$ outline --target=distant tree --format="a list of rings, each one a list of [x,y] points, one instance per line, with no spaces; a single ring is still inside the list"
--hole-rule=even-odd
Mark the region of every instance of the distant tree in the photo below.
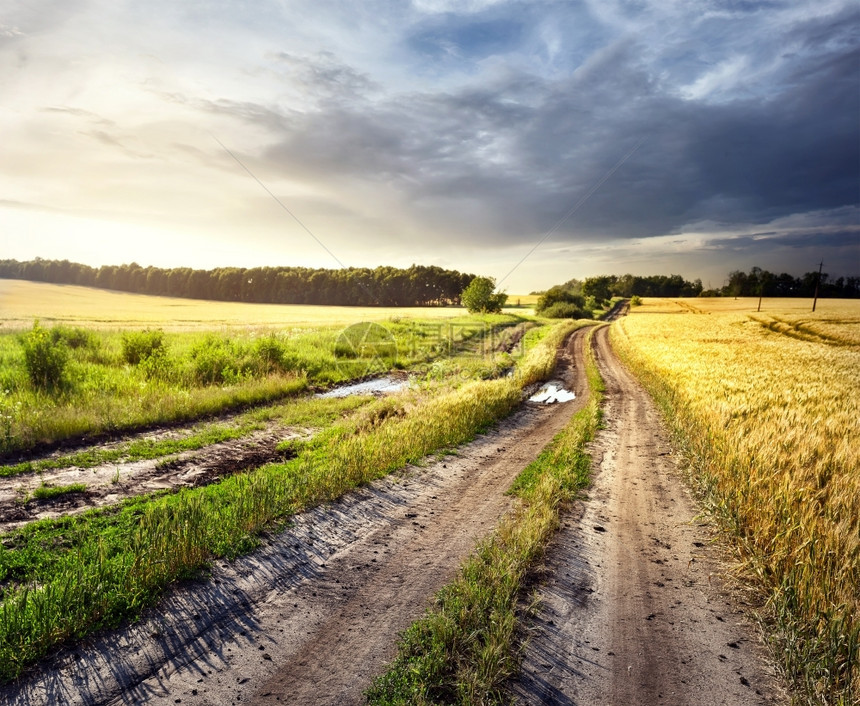
[[[503,293],[494,293],[495,287],[495,279],[486,277],[475,277],[463,291],[461,295],[461,301],[470,313],[493,313],[501,311],[507,299],[507,295]]]
[[[617,278],[614,276],[599,276],[595,277],[586,278],[582,286],[582,293],[587,296],[593,296],[599,302],[607,300],[611,298],[610,288],[615,282]]]
[[[535,310],[537,314],[541,314],[554,305],[559,303],[572,304],[581,309],[585,308],[585,297],[573,291],[565,284],[552,287],[541,295],[538,299]]]

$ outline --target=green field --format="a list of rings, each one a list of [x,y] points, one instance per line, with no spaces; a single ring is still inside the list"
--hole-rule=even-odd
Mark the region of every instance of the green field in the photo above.
[[[513,362],[504,349],[504,330],[529,323],[527,318],[513,313],[472,317],[460,308],[395,309],[239,304],[150,297],[85,288],[6,280],[1,282],[2,324],[0,331],[0,453],[7,457],[59,442],[191,420],[306,393],[310,389],[397,369],[438,378],[451,373],[451,354],[472,353],[471,360],[458,359],[464,376],[490,377]]]

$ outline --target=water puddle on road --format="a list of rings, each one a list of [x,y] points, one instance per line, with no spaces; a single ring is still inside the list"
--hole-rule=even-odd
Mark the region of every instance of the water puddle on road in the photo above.
[[[529,397],[530,402],[545,404],[562,403],[574,400],[576,396],[574,392],[566,390],[560,383],[547,383],[536,393]]]
[[[345,385],[315,395],[320,398],[341,398],[353,395],[366,395],[370,394],[383,395],[390,394],[404,389],[408,384],[408,379],[389,376],[382,377],[351,384]]]

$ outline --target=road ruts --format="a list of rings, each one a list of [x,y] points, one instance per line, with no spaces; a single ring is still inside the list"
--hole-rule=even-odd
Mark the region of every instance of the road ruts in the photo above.
[[[478,540],[490,533],[514,501],[505,494],[515,476],[539,454],[588,397],[583,365],[584,329],[569,337],[555,374],[578,396],[574,402],[552,405],[526,404],[497,427],[445,457],[346,494],[343,499],[296,516],[291,527],[249,555],[230,561],[214,561],[209,576],[178,586],[136,624],[97,635],[76,646],[63,648],[11,685],[0,686],[0,702],[3,706],[70,705],[226,706],[230,704],[359,704],[374,675],[394,656],[398,634],[423,613],[436,591],[453,577]]]
[[[730,595],[719,577],[724,574],[706,527],[697,522],[697,509],[682,483],[661,420],[649,396],[611,350],[607,326],[594,337],[599,369],[606,383],[605,426],[591,448],[593,481],[586,500],[573,509],[548,551],[544,580],[538,591],[541,604],[536,618],[527,624],[528,644],[520,677],[510,687],[519,704],[574,704],[583,706],[654,705],[736,706],[788,703],[754,630],[745,619],[736,595]]]

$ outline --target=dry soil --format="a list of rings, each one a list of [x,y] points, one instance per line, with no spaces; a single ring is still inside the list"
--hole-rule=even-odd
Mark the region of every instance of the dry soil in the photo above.
[[[743,596],[723,582],[726,571],[710,532],[683,483],[662,422],[648,394],[611,351],[606,327],[596,333],[598,365],[606,383],[605,426],[592,446],[593,478],[588,500],[576,506],[551,544],[538,594],[539,610],[523,631],[527,644],[521,677],[510,687],[520,704],[534,704],[710,706],[787,703],[756,631],[746,617]]]

